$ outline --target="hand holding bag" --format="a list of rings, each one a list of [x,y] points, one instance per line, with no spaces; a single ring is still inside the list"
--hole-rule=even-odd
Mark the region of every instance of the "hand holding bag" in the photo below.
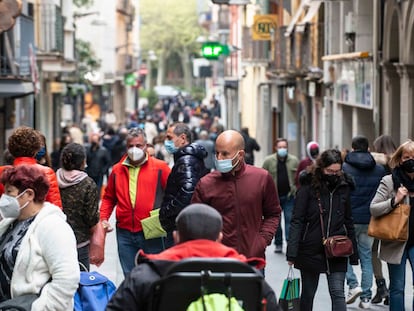
[[[160,223],[159,216],[159,209],[155,209],[150,212],[150,216],[146,218],[141,220],[141,223],[145,239],[152,239],[157,238],[164,237],[167,235],[165,230],[162,227]]]
[[[408,240],[408,225],[411,205],[403,203],[399,203],[390,213],[377,217],[371,216],[370,222],[368,228],[368,235],[380,240],[404,242]]]
[[[353,253],[353,244],[351,240],[347,236],[343,235],[338,235],[327,237],[325,235],[322,213],[323,213],[321,203],[320,197],[318,194],[318,204],[320,212],[320,220],[324,247],[327,258],[344,257],[350,257]],[[329,233],[329,229],[330,221],[328,222],[328,235]],[[331,214],[332,211],[330,209],[329,214],[330,215],[329,220],[330,220]]]
[[[282,289],[279,300],[279,305],[283,311],[300,311],[300,278],[295,278],[294,273],[292,266],[290,266],[287,277],[284,281]]]

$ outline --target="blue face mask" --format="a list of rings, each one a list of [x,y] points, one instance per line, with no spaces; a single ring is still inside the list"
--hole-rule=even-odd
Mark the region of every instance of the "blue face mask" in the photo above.
[[[165,148],[168,153],[173,154],[178,151],[178,149],[175,145],[173,141],[174,140],[165,140],[164,143]]]
[[[35,157],[38,161],[39,160],[45,156],[46,152],[46,151],[45,147],[42,147],[38,152]]]
[[[287,156],[288,152],[286,148],[280,148],[277,150],[277,154],[279,157],[283,157],[282,158]]]
[[[222,173],[227,173],[231,171],[234,167],[238,165],[239,161],[237,161],[233,166],[233,160],[238,156],[239,152],[237,152],[235,156],[231,159],[228,159],[218,160],[216,157],[215,160],[216,169]]]

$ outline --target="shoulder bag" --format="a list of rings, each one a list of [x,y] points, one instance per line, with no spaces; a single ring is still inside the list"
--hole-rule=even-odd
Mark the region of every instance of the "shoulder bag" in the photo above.
[[[404,242],[408,240],[408,227],[410,211],[410,205],[405,203],[399,203],[396,207],[392,209],[390,213],[377,217],[371,216],[368,228],[368,235],[380,240],[391,241],[395,241]]]
[[[320,219],[322,234],[322,239],[325,251],[327,258],[344,257],[350,257],[353,253],[353,245],[351,240],[345,235],[340,235],[330,236],[326,237],[324,229],[323,219],[322,212],[323,214],[321,203],[320,196],[318,193],[318,203],[320,214]],[[329,236],[329,229],[331,218],[331,208],[329,211],[328,232]]]

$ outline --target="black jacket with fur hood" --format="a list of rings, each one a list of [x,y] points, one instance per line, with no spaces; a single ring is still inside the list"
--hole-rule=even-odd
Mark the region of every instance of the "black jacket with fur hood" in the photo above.
[[[295,205],[292,216],[287,253],[287,260],[294,262],[295,267],[301,270],[313,271],[317,271],[321,273],[330,272],[347,272],[347,258],[336,258],[327,260],[322,242],[322,233],[320,220],[319,197],[323,213],[324,229],[326,236],[342,235],[346,235],[352,240],[354,248],[354,253],[350,258],[351,264],[358,265],[358,254],[350,203],[350,192],[353,188],[354,184],[351,176],[346,174],[340,176],[335,188],[329,191],[327,184],[322,182],[320,191],[316,191],[311,183],[312,179],[312,173],[305,173],[300,176],[301,186],[298,191],[296,197]]]

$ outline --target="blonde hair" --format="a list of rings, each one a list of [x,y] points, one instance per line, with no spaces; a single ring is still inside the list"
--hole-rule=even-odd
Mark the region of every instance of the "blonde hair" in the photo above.
[[[414,154],[414,141],[410,140],[405,141],[407,142],[402,143],[392,155],[390,160],[389,163],[390,168],[391,168],[399,167],[403,152],[413,152]]]

